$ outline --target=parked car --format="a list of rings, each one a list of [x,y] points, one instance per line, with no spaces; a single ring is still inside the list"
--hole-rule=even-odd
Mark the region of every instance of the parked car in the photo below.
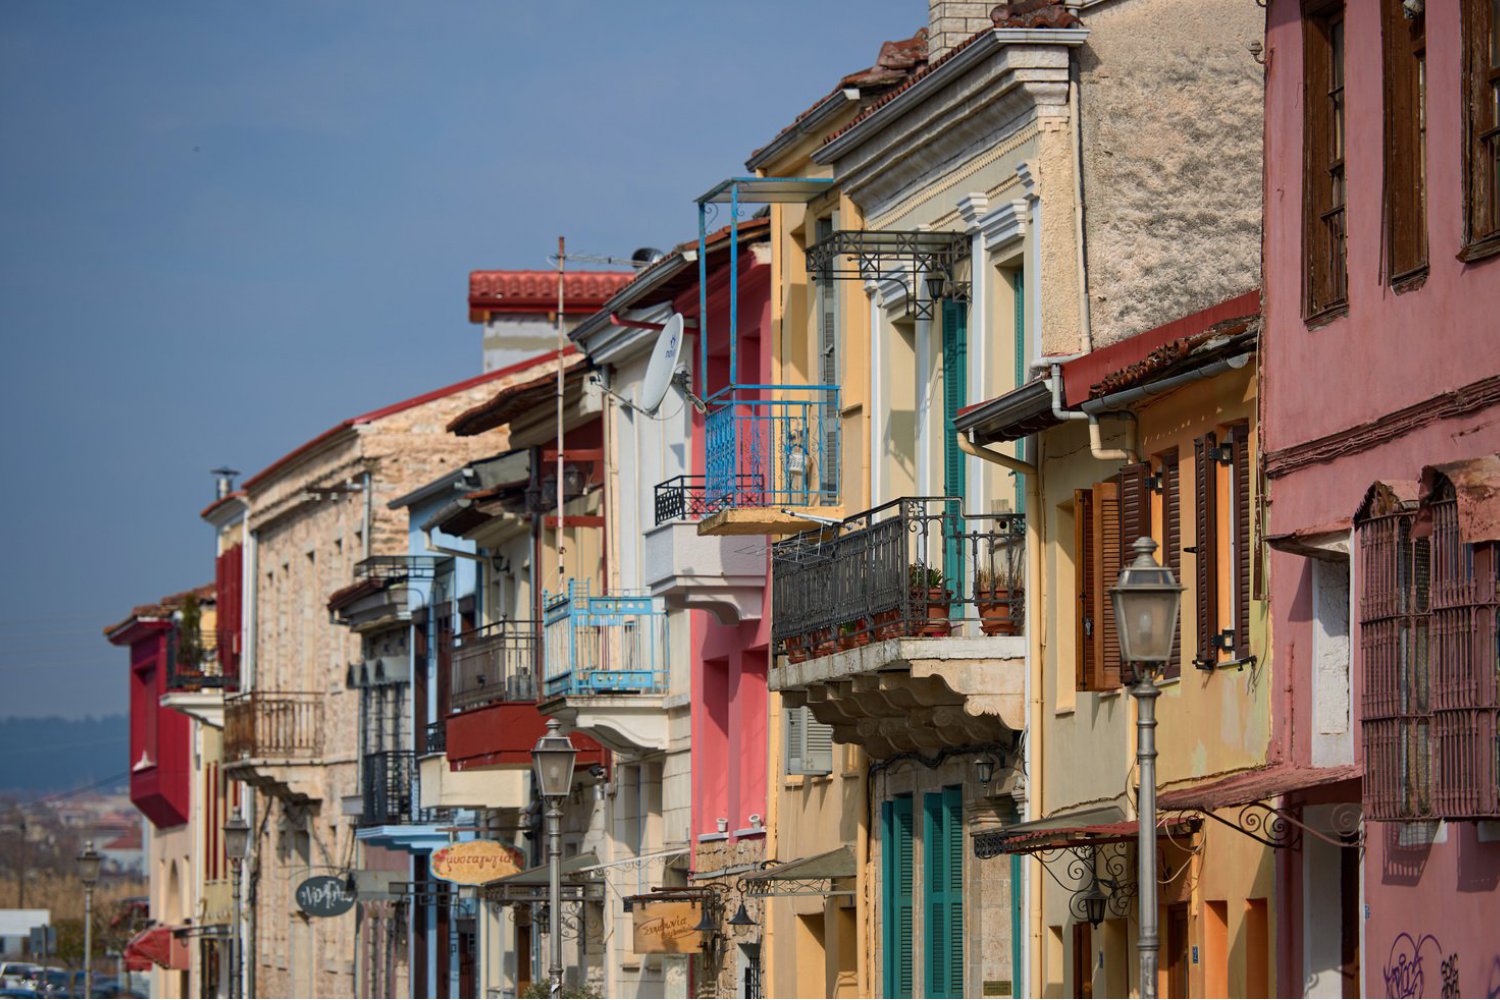
[[[5,962],[0,964],[0,988],[20,988],[34,977],[39,968],[33,964],[22,962]]]

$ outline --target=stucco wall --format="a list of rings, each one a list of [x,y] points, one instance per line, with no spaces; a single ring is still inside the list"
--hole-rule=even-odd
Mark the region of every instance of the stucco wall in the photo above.
[[[1120,0],[1087,7],[1082,13],[1090,34],[1075,63],[1080,83],[1085,232],[1093,342],[1097,348],[1255,288],[1259,281],[1263,72],[1246,47],[1263,36],[1264,13],[1257,4],[1230,0]]]

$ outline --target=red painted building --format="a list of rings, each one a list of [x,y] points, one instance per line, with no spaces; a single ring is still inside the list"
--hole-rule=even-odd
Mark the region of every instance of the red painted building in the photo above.
[[[159,603],[136,607],[125,620],[104,630],[110,643],[130,649],[130,791],[132,802],[159,829],[179,826],[188,821],[191,789],[191,722],[187,716],[161,704],[161,697],[183,684],[177,616],[192,597],[200,606],[213,604],[214,588],[207,587],[163,598]]]
[[[1500,260],[1500,140],[1496,133],[1500,71],[1500,4],[1495,0],[1269,0],[1267,37],[1263,428],[1271,530],[1269,566],[1276,702],[1273,756],[1303,776],[1282,806],[1309,830],[1300,847],[1278,855],[1277,995],[1475,995],[1500,989],[1500,774],[1500,683],[1495,672],[1497,452],[1500,448]]]

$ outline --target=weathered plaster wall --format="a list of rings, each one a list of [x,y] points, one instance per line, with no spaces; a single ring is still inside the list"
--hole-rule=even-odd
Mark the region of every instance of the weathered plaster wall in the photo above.
[[[1120,0],[1088,7],[1081,13],[1091,34],[1076,63],[1081,90],[1085,232],[1093,340],[1096,348],[1253,289],[1259,282],[1263,72],[1246,48],[1264,34],[1264,12],[1257,4],[1228,0]]]

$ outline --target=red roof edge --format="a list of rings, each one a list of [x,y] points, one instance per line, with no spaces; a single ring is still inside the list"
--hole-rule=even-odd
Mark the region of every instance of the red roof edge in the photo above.
[[[1177,339],[1205,331],[1219,322],[1260,314],[1260,292],[1257,288],[1203,310],[1190,314],[1096,350],[1062,365],[1065,405],[1071,408],[1089,400],[1091,387],[1110,374],[1142,361],[1152,352]]]
[[[246,495],[245,490],[239,489],[216,499],[200,511],[200,519],[206,519],[219,507],[235,500],[243,500]]]
[[[242,483],[241,492],[248,492],[290,463],[311,451],[343,431],[390,416],[408,409],[512,375],[529,367],[555,359],[559,352],[553,351],[428,392],[346,420],[290,451]],[[576,352],[576,348],[571,345],[564,350],[564,355]]]

